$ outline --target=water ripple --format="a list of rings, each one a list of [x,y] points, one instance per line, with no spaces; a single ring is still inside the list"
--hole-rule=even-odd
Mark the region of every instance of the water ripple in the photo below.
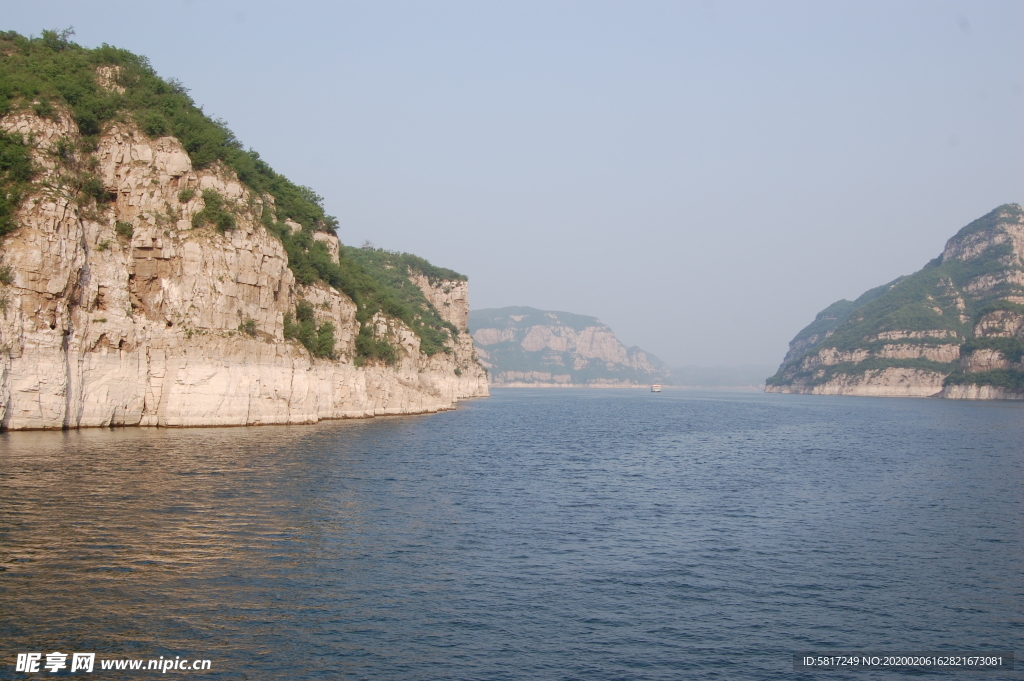
[[[817,648],[912,650],[954,648],[1019,649],[1024,637],[1024,410],[1020,405],[676,392],[507,390],[441,415],[287,427],[177,430],[136,429],[0,434],[0,678],[12,678],[15,652],[92,651],[111,657],[186,656],[213,659],[213,679],[574,679],[792,679],[791,652]],[[828,678],[888,678],[862,671]]]

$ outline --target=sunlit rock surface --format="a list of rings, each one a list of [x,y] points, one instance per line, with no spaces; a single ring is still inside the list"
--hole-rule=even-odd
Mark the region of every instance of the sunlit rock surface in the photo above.
[[[261,225],[260,214],[270,195],[255,196],[233,173],[217,163],[204,170],[194,170],[187,154],[175,137],[148,138],[130,123],[111,123],[100,137],[95,173],[115,199],[107,204],[83,204],[63,182],[53,151],[60,140],[76,141],[78,130],[65,111],[47,119],[23,111],[0,119],[0,128],[30,138],[40,172],[18,216],[20,227],[3,241],[2,261],[11,282],[0,284],[0,426],[5,429],[62,428],[127,425],[190,426],[309,423],[320,419],[433,412],[450,408],[460,398],[488,395],[486,374],[476,361],[467,325],[468,299],[467,282],[416,282],[429,300],[448,303],[437,308],[461,331],[448,352],[428,357],[419,351],[419,338],[401,322],[380,316],[375,329],[401,348],[398,364],[355,366],[354,345],[358,329],[353,302],[344,294],[321,283],[303,287],[295,282],[282,244]],[[316,359],[300,344],[284,339],[284,317],[301,299],[312,303],[318,321],[334,323],[336,360]],[[210,227],[193,227],[192,217],[204,207],[202,189],[214,189],[232,205],[237,227],[220,233]],[[339,254],[336,236],[318,233],[334,259]]]
[[[872,290],[855,301],[839,301],[817,315],[817,319],[794,338],[778,372],[766,382],[767,392],[883,396],[939,396],[954,399],[1024,399],[1024,212],[1018,204],[1006,204],[970,224],[949,240],[942,254],[918,272]]]

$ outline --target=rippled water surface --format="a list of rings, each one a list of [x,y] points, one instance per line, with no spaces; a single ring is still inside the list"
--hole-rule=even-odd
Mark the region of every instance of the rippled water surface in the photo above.
[[[31,678],[13,671],[16,651],[93,651],[108,657],[186,656],[214,661],[207,678],[244,679],[758,679],[793,678],[792,652],[809,649],[933,650],[975,648],[1024,651],[1024,406],[1019,404],[685,392],[505,390],[442,414],[288,427],[217,429],[135,429],[0,434],[0,678]],[[805,678],[892,678],[871,673],[818,672]],[[970,674],[970,679],[1022,678],[1017,672]]]

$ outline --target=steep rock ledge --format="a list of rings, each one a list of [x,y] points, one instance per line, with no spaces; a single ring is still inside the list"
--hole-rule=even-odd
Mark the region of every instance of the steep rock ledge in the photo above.
[[[78,129],[65,111],[45,119],[24,110],[0,119],[0,129],[29,138],[39,174],[18,215],[19,228],[3,240],[2,261],[11,283],[0,285],[0,425],[4,430],[124,425],[193,426],[307,423],[322,419],[433,412],[450,408],[460,398],[488,395],[486,375],[475,359],[467,325],[468,297],[466,282],[416,282],[429,300],[448,301],[444,314],[460,330],[448,353],[421,354],[418,336],[399,321],[378,315],[374,331],[401,349],[396,366],[357,366],[353,359],[358,326],[355,304],[344,294],[324,284],[298,285],[283,245],[260,224],[261,211],[273,198],[255,195],[220,163],[196,171],[177,138],[149,138],[130,122],[111,123],[99,138],[95,172],[113,201],[84,203],[68,182],[57,156],[62,143],[78,144]],[[318,323],[331,322],[335,328],[334,360],[313,358],[302,345],[284,339],[284,319],[302,299],[312,304]],[[202,190],[215,190],[232,209],[236,225],[222,233],[210,226],[193,226],[193,217],[205,208]],[[325,233],[328,250],[337,258],[337,239]]]

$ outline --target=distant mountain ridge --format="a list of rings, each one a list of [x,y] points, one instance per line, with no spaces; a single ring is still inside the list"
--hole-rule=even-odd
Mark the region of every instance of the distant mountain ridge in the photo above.
[[[480,363],[488,370],[492,385],[542,385],[631,386],[666,381],[671,378],[671,370],[661,360],[638,347],[627,348],[617,338],[613,330],[595,317],[565,312],[541,310],[529,307],[470,310],[469,326]]]
[[[814,321],[795,336],[778,372],[767,381],[766,392],[894,396],[938,396],[957,399],[1024,399],[1024,211],[1019,204],[1005,204],[966,226],[947,242],[942,254],[919,271],[866,292],[855,301],[840,300],[819,313]]]

